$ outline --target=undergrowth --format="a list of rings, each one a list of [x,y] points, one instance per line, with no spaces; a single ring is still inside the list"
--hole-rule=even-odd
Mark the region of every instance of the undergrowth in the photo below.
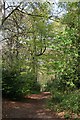
[[[63,93],[59,91],[54,90],[53,92],[52,90],[52,96],[49,100],[48,103],[48,107],[53,110],[59,112],[66,111],[64,116],[65,118],[69,118],[73,115],[71,114],[74,114],[75,118],[79,115],[80,111],[80,90],[76,90],[69,93],[65,92]]]

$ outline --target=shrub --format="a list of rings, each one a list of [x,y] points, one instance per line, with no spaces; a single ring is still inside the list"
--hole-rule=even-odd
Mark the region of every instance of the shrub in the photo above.
[[[3,70],[2,73],[2,90],[3,96],[12,98],[21,97],[22,95],[22,88],[24,85],[20,76],[20,75],[19,71],[14,70],[16,71]]]
[[[4,97],[14,98],[14,99],[25,96],[26,95],[32,93],[36,91],[39,92],[40,90],[40,86],[37,82],[33,77],[34,77],[32,73],[22,72],[19,71],[15,69],[16,70],[9,70],[11,71],[7,70],[3,70],[2,73],[3,71],[2,75],[3,74],[2,86],[3,90],[2,89],[3,93],[2,91]]]
[[[52,92],[52,97],[49,101],[49,108],[50,106],[52,110],[53,109],[56,111],[65,111],[63,110],[68,111],[69,111],[68,115],[71,111],[71,113],[79,114],[80,112],[80,90],[73,91],[69,93],[63,93],[59,91],[56,89],[56,90]]]
[[[79,102],[80,98],[80,90],[75,90],[77,91],[74,91],[68,94],[65,94],[64,98],[61,102],[60,104],[63,109],[72,111],[74,113],[79,113],[80,111],[80,100]]]

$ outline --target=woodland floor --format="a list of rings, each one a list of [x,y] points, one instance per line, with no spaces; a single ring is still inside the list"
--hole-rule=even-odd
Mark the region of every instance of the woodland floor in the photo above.
[[[3,100],[3,104],[2,109],[3,107],[2,111],[3,115],[2,113],[2,118],[28,118],[26,119],[31,118],[43,118],[52,120],[55,119],[55,120],[60,118],[59,117],[55,112],[54,112],[50,110],[45,107],[46,105],[46,100],[50,97],[50,93],[48,92],[42,92],[44,93],[37,94],[33,94],[24,98],[26,99],[23,101],[15,101],[4,99]]]

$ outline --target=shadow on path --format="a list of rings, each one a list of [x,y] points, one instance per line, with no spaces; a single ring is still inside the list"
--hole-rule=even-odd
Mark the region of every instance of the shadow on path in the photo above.
[[[49,119],[47,118],[51,119],[55,118],[55,119],[58,118],[57,114],[54,112],[50,111],[50,110],[45,108],[46,100],[51,96],[49,92],[44,92],[40,94],[33,94],[29,96],[25,96],[25,100],[23,101],[13,101],[4,99],[3,101],[3,105],[2,109],[3,108],[2,112],[3,114],[2,113],[3,118],[44,118]]]

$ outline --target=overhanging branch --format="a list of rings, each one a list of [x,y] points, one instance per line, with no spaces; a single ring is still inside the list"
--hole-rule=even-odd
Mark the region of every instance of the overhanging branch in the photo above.
[[[2,19],[2,26],[6,20],[19,8],[21,4],[18,5],[18,7],[17,5],[15,9],[10,12],[12,13],[10,13],[5,17]]]

